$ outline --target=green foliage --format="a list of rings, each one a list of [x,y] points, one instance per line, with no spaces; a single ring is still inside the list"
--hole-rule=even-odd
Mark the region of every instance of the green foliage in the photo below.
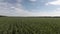
[[[23,18],[15,17],[17,18],[9,17],[0,17],[0,34],[60,34],[60,18]]]

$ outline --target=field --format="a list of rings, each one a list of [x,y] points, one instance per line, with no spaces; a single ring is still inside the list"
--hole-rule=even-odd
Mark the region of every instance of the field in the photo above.
[[[60,18],[29,18],[25,17],[27,18],[19,17],[0,17],[0,34],[60,34]]]

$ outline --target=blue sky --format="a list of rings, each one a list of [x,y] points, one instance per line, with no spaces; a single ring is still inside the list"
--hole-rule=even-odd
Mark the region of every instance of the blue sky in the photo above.
[[[15,16],[60,16],[60,0],[0,0],[0,15]]]

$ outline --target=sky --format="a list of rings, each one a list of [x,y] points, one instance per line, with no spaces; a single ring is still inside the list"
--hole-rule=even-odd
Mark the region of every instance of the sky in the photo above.
[[[60,16],[60,0],[0,0],[0,15],[13,16]]]

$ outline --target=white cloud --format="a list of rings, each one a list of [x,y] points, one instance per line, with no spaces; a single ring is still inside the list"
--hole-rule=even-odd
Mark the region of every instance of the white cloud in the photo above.
[[[11,5],[13,4],[5,3],[0,3],[0,15],[3,15],[14,16],[12,15],[17,16],[26,16],[30,14],[31,13],[23,9],[21,5],[19,4],[18,4],[15,6]]]
[[[19,3],[23,1],[21,0],[15,0]]]
[[[51,12],[48,12],[44,11],[46,12],[40,11],[42,12],[38,11],[40,12],[33,12],[36,10],[34,10],[30,12],[26,10],[23,9],[22,5],[18,4],[16,5],[18,6],[14,6],[11,4],[8,5],[7,3],[0,3],[0,15],[4,15],[13,16],[60,16],[60,8],[58,8]]]
[[[60,16],[60,8],[58,8],[54,10],[50,13],[51,15],[52,16]]]
[[[51,12],[42,11],[40,12],[41,11],[36,12],[36,10],[28,11],[29,10],[24,10],[23,6],[20,4],[19,3],[14,6],[14,5],[9,3],[3,2],[5,3],[1,2],[0,3],[0,15],[4,15],[13,16],[60,16],[60,8],[58,8],[54,10]]]
[[[1,2],[0,5],[0,15],[4,15],[11,16],[33,16],[34,14],[33,13],[26,10],[25,11],[22,5],[18,3],[14,6],[13,4],[8,3],[4,2],[6,3]]]
[[[34,10],[31,12],[28,11],[23,9],[23,7],[19,4],[16,5],[18,6],[14,6],[10,4],[9,3],[9,7],[7,3],[1,3],[0,6],[0,15],[4,15],[13,16],[41,16],[46,15],[45,12],[34,12]]]
[[[51,2],[46,3],[46,5],[60,5],[60,0],[56,0]]]
[[[44,11],[33,13],[33,15],[38,16],[60,16],[60,8],[58,8],[54,10],[50,12],[51,11],[45,11],[43,12]]]
[[[28,1],[34,2],[38,1],[36,0],[30,0]]]

